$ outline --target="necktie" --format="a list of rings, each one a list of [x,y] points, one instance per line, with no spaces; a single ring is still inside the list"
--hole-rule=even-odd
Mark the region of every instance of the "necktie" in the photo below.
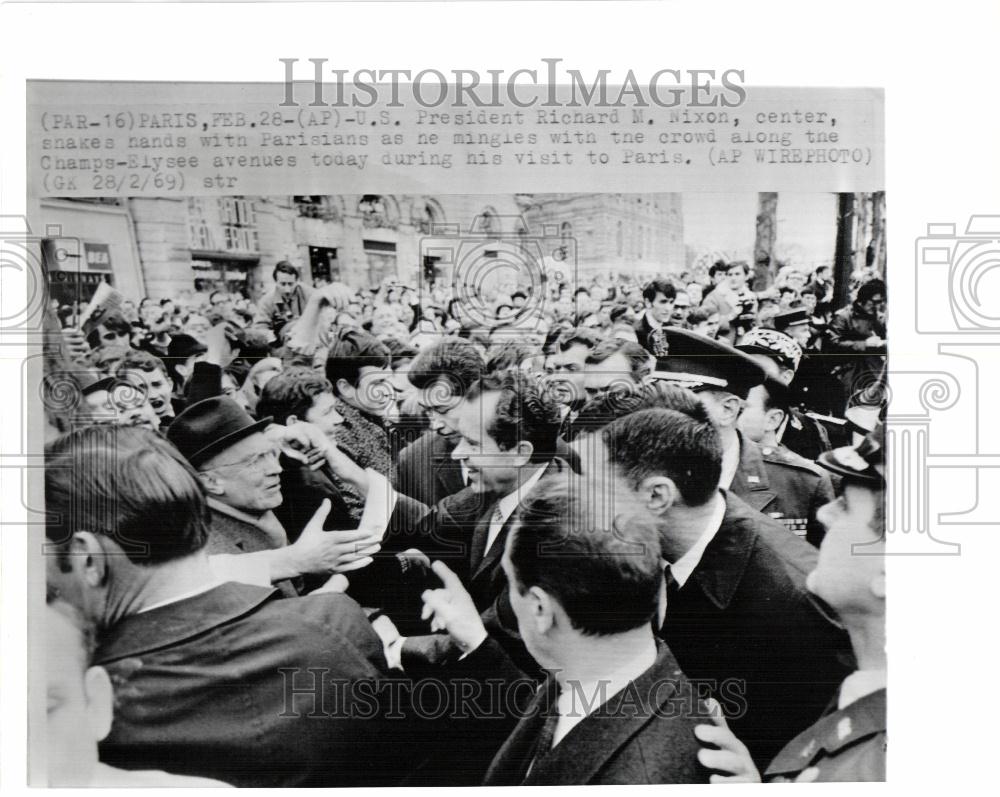
[[[487,555],[496,539],[503,525],[503,517],[498,504],[494,509],[490,517],[490,522],[486,529],[486,535],[482,543],[481,551],[478,546],[474,547],[472,554],[473,560],[473,569],[478,568]]]
[[[671,566],[667,564],[664,570],[664,576],[668,606],[670,599],[678,593],[680,586],[672,574]]]
[[[658,615],[654,628],[654,632],[658,632],[664,627],[671,600],[675,597],[679,589],[679,586],[671,571],[669,563],[664,566],[664,585],[659,597]]]

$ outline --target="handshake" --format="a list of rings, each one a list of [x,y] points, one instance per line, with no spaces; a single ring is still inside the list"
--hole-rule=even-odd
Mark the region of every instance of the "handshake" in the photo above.
[[[363,568],[374,562],[373,557],[380,549],[386,526],[379,521],[363,522],[357,529],[330,531],[323,529],[331,508],[331,500],[324,499],[295,542],[291,545],[273,552],[277,560],[272,568],[272,577],[285,578],[308,574],[342,574]],[[297,421],[286,426],[272,425],[264,432],[281,450],[284,455],[313,470],[324,468],[331,474],[356,487],[365,496],[369,486],[368,474],[319,429],[312,424]],[[347,585],[341,578],[336,583]]]

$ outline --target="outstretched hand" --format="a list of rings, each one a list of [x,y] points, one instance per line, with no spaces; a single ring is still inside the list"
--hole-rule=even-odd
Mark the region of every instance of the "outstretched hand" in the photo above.
[[[710,783],[760,783],[761,779],[747,748],[728,727],[720,705],[716,700],[711,698],[707,701],[712,724],[700,724],[695,727],[695,735],[703,745],[713,745],[719,749],[703,746],[698,753],[698,760],[703,766],[722,774],[711,774]]]
[[[296,569],[300,574],[311,573],[344,573],[360,569],[372,563],[374,554],[380,550],[380,540],[368,531],[359,529],[339,531],[326,531],[322,528],[331,508],[330,500],[326,498],[302,532],[298,540],[288,549]]]
[[[436,561],[431,564],[432,571],[442,580],[443,588],[424,591],[421,596],[424,603],[421,618],[430,621],[432,631],[446,631],[462,652],[468,652],[477,648],[488,636],[477,609],[472,598],[457,575],[442,562]]]

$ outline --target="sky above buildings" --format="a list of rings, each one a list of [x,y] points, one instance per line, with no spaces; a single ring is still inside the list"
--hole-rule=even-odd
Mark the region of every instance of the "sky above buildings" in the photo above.
[[[758,193],[685,193],[683,198],[684,242],[700,256],[718,254],[728,260],[739,259],[752,260],[758,199]],[[837,194],[831,193],[784,193],[778,195],[777,216],[776,257],[792,264],[811,268],[832,262],[836,235]]]

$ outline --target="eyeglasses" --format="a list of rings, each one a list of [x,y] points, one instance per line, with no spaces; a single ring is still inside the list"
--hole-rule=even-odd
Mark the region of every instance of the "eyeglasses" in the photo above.
[[[214,470],[236,466],[243,466],[249,469],[254,469],[262,467],[271,457],[276,461],[280,458],[281,452],[281,448],[276,446],[263,451],[259,452],[234,462],[218,464],[204,470]]]

